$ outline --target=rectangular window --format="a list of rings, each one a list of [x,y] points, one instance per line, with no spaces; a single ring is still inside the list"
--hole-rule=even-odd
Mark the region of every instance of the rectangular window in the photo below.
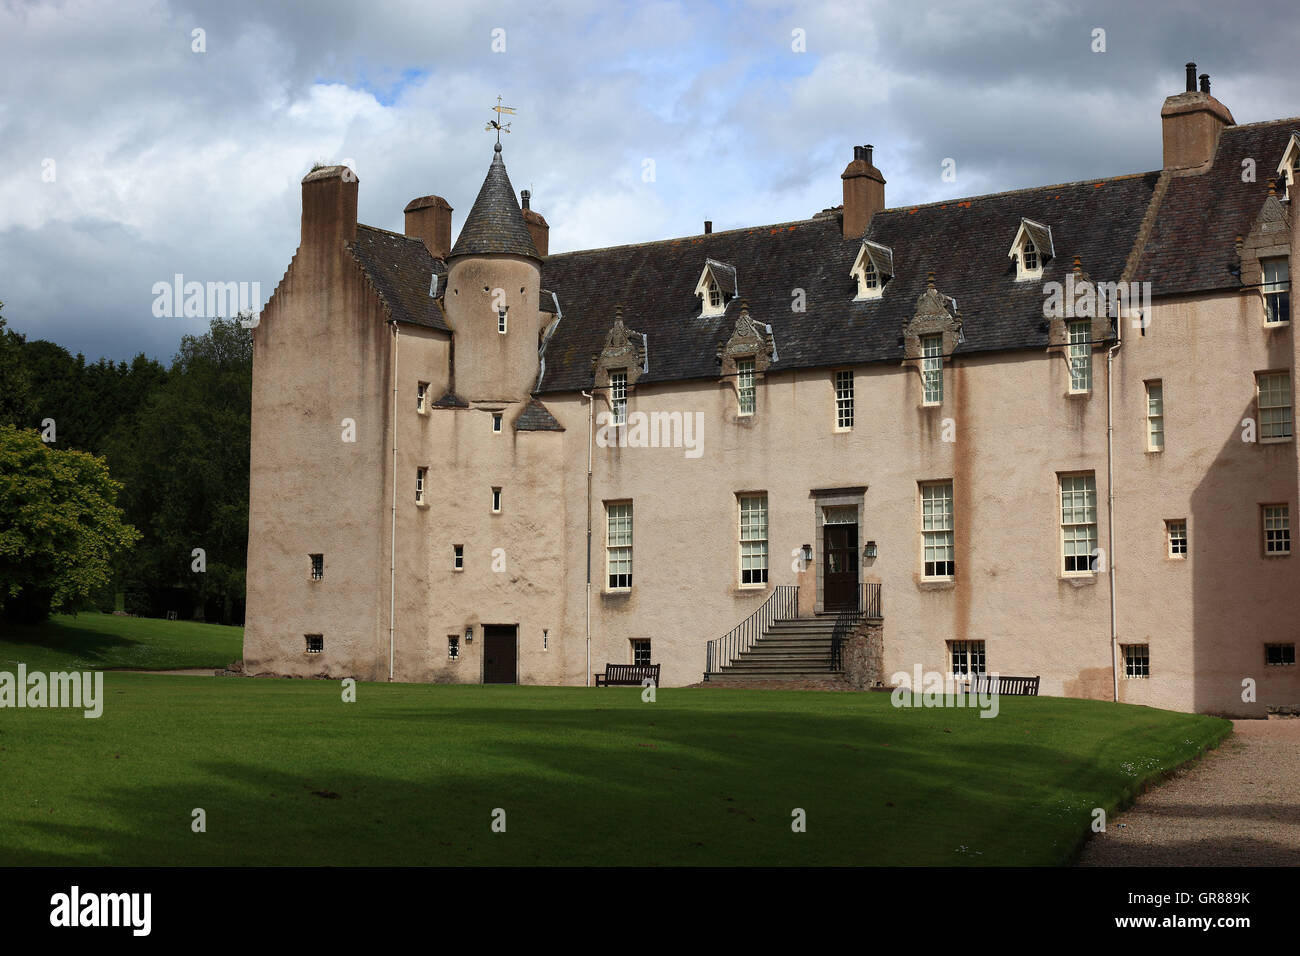
[[[651,659],[651,640],[647,639],[636,639],[631,641],[632,661],[634,665],[650,666],[652,662]]]
[[[948,482],[921,485],[924,576],[929,578],[954,576],[954,550],[953,483]]]
[[[427,407],[427,399],[429,383],[421,382],[417,386],[417,411],[421,413],[425,412]]]
[[[627,403],[627,370],[622,370],[610,371],[610,387],[611,405],[614,425],[621,425],[626,423]]]
[[[766,495],[740,496],[740,551],[741,585],[766,584],[768,579],[768,516]]]
[[[1064,475],[1060,477],[1061,516],[1064,572],[1068,574],[1087,573],[1091,571],[1092,554],[1097,545],[1097,513],[1095,477],[1090,475]]]
[[[607,572],[608,588],[612,590],[632,588],[633,538],[633,506],[631,502],[606,505],[607,517]]]
[[[1274,373],[1258,373],[1257,378],[1257,385],[1259,420],[1259,433],[1261,441],[1290,439],[1293,435],[1290,377],[1288,371]]]
[[[737,373],[737,383],[740,415],[752,415],[755,410],[756,401],[755,386],[755,359],[738,359],[736,363]]]
[[[854,373],[850,370],[844,370],[835,372],[836,416],[836,427],[840,429],[852,429],[854,422]]]
[[[923,399],[925,405],[937,405],[943,402],[943,335],[923,335],[920,340],[922,359]]]
[[[1289,504],[1262,505],[1264,544],[1264,554],[1269,555],[1290,555]]]
[[[507,314],[506,310],[502,309],[498,311],[498,332],[504,335],[507,331]]]
[[[1149,657],[1149,645],[1143,644],[1123,645],[1126,678],[1139,679],[1149,678],[1150,674]]]
[[[1289,322],[1289,267],[1287,258],[1261,260],[1263,275],[1262,291],[1264,298],[1266,313],[1266,324],[1275,325]]]
[[[1284,644],[1265,644],[1267,666],[1293,666],[1296,662],[1294,642]]]
[[[950,651],[951,673],[955,676],[968,676],[972,674],[986,674],[985,641],[952,641],[948,642]]]
[[[1163,388],[1161,380],[1154,380],[1146,383],[1147,397],[1148,451],[1162,451],[1164,446]]]
[[[1187,525],[1185,520],[1166,521],[1168,549],[1168,556],[1172,558],[1186,558],[1188,551],[1188,544]]]
[[[492,487],[492,513],[498,513],[501,511],[502,499],[502,489],[499,487]]]
[[[313,654],[323,652],[323,635],[317,634],[309,634],[305,635],[306,653]]]
[[[460,637],[457,633],[447,636],[448,646],[448,656],[449,660],[455,661],[459,659],[460,649]]]
[[[453,546],[453,570],[460,571],[464,569],[464,545],[457,544]]]
[[[416,504],[423,504],[425,500],[425,487],[427,472],[427,468],[417,468],[416,496]]]
[[[311,579],[318,581],[323,578],[323,554],[310,554],[311,566]]]
[[[1092,389],[1092,365],[1091,320],[1070,321],[1068,328],[1068,355],[1071,379],[1070,392],[1086,392]]]
[[[493,413],[492,418],[492,431],[495,433],[501,433],[503,425],[503,415],[500,413]]]

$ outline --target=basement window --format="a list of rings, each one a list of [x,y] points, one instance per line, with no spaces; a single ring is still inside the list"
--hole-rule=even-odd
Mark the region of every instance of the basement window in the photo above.
[[[1149,645],[1145,644],[1122,645],[1125,663],[1125,677],[1131,679],[1146,679],[1150,677]]]
[[[652,654],[651,649],[651,640],[647,639],[635,639],[630,641],[632,656],[632,664],[639,666],[650,666]]]
[[[986,643],[982,641],[948,641],[951,673],[955,677],[965,677],[975,674],[986,674]]]
[[[306,649],[306,653],[313,654],[317,654],[323,652],[323,635],[319,634],[310,634],[305,635]]]
[[[459,660],[460,654],[460,636],[457,634],[448,635],[448,660],[455,661]]]
[[[323,554],[310,554],[311,568],[311,580],[318,581],[323,579]]]
[[[1265,644],[1266,666],[1294,666],[1296,662],[1295,649],[1295,643],[1288,643],[1284,644]]]

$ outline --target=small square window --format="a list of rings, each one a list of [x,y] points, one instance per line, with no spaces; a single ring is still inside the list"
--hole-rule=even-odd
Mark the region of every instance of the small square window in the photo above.
[[[417,468],[416,498],[416,504],[422,504],[425,502],[425,489],[427,473],[427,468]]]
[[[458,661],[460,654],[460,637],[457,633],[447,636],[448,646],[448,658],[452,661]]]
[[[417,411],[421,413],[425,412],[427,408],[427,399],[429,383],[421,382],[417,386]]]
[[[311,566],[311,580],[318,581],[323,578],[323,554],[310,554]]]
[[[501,334],[506,334],[507,330],[507,310],[502,309],[498,311],[498,332]]]
[[[323,635],[317,634],[310,634],[305,635],[306,647],[306,653],[312,654],[321,653],[323,650]]]
[[[1266,666],[1294,666],[1296,662],[1295,649],[1295,643],[1265,644],[1266,656]]]
[[[492,487],[492,513],[498,513],[501,511],[502,493],[502,489],[499,487]]]
[[[652,665],[651,640],[647,639],[636,639],[631,641],[632,661],[633,665],[648,666]]]
[[[501,413],[494,413],[492,416],[492,431],[495,433],[501,433],[503,425],[503,417]]]
[[[453,570],[460,571],[464,569],[464,546],[460,544],[453,545]]]
[[[1168,557],[1177,559],[1186,558],[1188,551],[1188,543],[1187,524],[1185,520],[1166,521],[1166,528],[1168,549],[1167,553]]]
[[[1149,645],[1145,644],[1138,645],[1123,645],[1125,665],[1125,677],[1133,679],[1144,679],[1150,677]]]

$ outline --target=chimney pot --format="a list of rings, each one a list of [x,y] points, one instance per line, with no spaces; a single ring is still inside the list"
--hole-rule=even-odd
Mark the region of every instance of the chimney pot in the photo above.
[[[522,208],[526,210],[530,208],[530,197],[531,195],[529,190],[523,190],[521,193]]]
[[[1189,61],[1186,65],[1186,92],[1196,92],[1196,64]]]
[[[713,225],[711,220],[704,220],[704,234],[712,234],[712,225]]]
[[[1207,94],[1210,94],[1210,78],[1208,73],[1200,75],[1200,92]]]
[[[531,190],[522,190],[520,194],[521,198],[521,210],[524,221],[539,255],[545,258],[549,253],[549,225],[543,216],[531,209]]]
[[[870,143],[863,147],[864,154],[863,159],[869,164],[873,164],[873,147]]]

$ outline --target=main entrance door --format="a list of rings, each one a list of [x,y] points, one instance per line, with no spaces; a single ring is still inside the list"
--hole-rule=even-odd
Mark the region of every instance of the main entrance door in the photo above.
[[[484,657],[483,680],[485,684],[496,683],[517,684],[517,628],[513,625],[485,625],[483,629],[484,633]]]
[[[823,565],[824,573],[823,608],[829,611],[856,607],[858,600],[858,527],[856,523],[824,524],[823,533]]]

